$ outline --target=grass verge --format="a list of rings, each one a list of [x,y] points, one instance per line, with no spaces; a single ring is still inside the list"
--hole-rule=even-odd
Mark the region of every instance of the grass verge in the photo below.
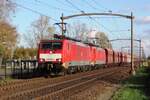
[[[6,84],[6,83],[11,81],[14,80],[10,77],[6,77],[6,79],[2,79],[4,78],[0,79],[0,85]]]
[[[150,100],[149,96],[150,90],[149,92],[150,88],[149,87],[150,83],[149,85],[150,81],[150,68],[142,67],[143,68],[139,68],[135,76],[131,76],[131,77],[124,81],[123,82],[123,86],[120,90],[116,92],[112,99],[113,100]]]

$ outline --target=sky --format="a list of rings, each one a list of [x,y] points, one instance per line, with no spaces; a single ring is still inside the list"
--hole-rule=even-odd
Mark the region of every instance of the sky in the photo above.
[[[21,37],[20,41],[20,45],[26,46],[25,41],[22,37],[22,36],[28,32],[29,32],[31,23],[39,18],[40,14],[48,16],[53,19],[50,19],[51,23],[53,24],[60,21],[60,18],[62,14],[65,16],[81,13],[81,11],[83,11],[89,13],[95,12],[100,13],[109,13],[107,12],[123,14],[127,15],[131,15],[132,11],[135,18],[134,21],[134,38],[137,39],[141,39],[142,41],[142,45],[147,56],[150,55],[149,49],[150,47],[150,17],[150,0],[16,0],[16,12],[12,17],[12,22],[17,28],[18,32],[19,32]],[[68,24],[71,24],[76,22],[85,23],[86,23],[89,28],[103,32],[105,32],[108,37],[110,40],[120,38],[130,38],[130,20],[125,18],[119,17],[98,16],[92,16],[91,20],[88,15],[87,17],[79,17],[70,19],[64,21]],[[112,43],[114,49],[120,50],[122,48],[120,47],[130,46],[130,42],[128,41],[116,41]],[[138,42],[134,41],[135,45],[138,45]]]

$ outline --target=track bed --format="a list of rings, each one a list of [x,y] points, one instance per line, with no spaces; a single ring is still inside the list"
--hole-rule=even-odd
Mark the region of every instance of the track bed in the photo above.
[[[93,86],[96,85],[99,80],[107,80],[112,81],[110,80],[116,77],[115,74],[118,73],[128,72],[127,67],[114,67],[112,68],[108,68],[96,70],[88,72],[80,73],[69,75],[59,77],[55,78],[40,78],[15,82],[14,83],[5,85],[0,87],[0,98],[3,100],[28,100],[32,99],[45,100],[65,100],[73,98],[75,99],[76,95],[76,94],[88,89],[88,88]],[[120,77],[119,79],[121,79]]]

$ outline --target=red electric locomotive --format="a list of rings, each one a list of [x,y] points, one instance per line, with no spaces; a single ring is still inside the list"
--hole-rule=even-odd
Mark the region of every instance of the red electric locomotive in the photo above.
[[[63,39],[49,40],[42,40],[39,45],[38,54],[38,59],[39,67],[43,69],[48,70],[47,72],[51,72],[50,71],[55,73],[64,72],[72,73],[78,71],[82,71],[89,70],[97,68],[93,66],[98,65],[105,65],[106,61],[106,54],[104,49],[96,47],[96,46],[90,44],[79,42],[81,41],[76,41],[71,39],[65,38],[61,38]]]
[[[80,41],[75,40],[67,37],[62,37],[60,35],[58,39],[50,40],[43,40],[39,43],[38,56],[38,62],[39,66],[38,67],[43,70],[45,74],[52,72],[56,74],[61,73],[59,72],[67,73],[65,72],[71,73],[81,71],[85,71],[95,69],[106,66],[108,67],[111,66],[117,66],[125,64],[130,63],[130,55],[125,53],[113,51],[112,49],[104,49],[90,43],[84,43]]]

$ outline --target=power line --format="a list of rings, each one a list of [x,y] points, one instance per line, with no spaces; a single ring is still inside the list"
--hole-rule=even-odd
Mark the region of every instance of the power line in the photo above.
[[[110,32],[123,32],[128,31],[129,33],[130,29],[126,30],[113,30]]]
[[[112,13],[112,10],[109,9],[103,6],[98,2],[96,0],[92,0],[97,6],[101,6],[102,8],[105,9]],[[110,29],[109,32],[113,33],[112,32],[122,32],[122,31],[129,31],[129,30],[118,30],[118,31],[111,31]],[[112,20],[115,26],[116,26],[116,29],[118,29],[118,26],[116,25],[116,22],[114,22],[114,20]],[[113,18],[118,18],[118,17],[110,17],[111,19],[113,19]],[[122,36],[119,34],[119,36]],[[106,27],[105,28],[106,29]],[[92,5],[91,5],[92,6]],[[119,17],[120,18],[120,17]],[[108,30],[108,29],[107,29]]]
[[[83,12],[85,12],[76,6],[71,2],[68,0],[64,0],[71,5],[76,9],[82,13]]]
[[[117,33],[125,30],[119,30],[117,31],[117,30],[119,27],[115,20],[117,19],[114,20],[112,17],[111,19],[112,24],[113,23],[116,30],[116,31],[114,30],[110,32],[112,33],[116,32],[114,33],[118,32]],[[116,35],[119,37],[122,35],[120,34]]]
[[[99,23],[95,20],[97,19],[95,19],[90,16],[88,17],[91,19],[101,26],[108,31],[111,32],[111,30],[110,30],[102,24]],[[85,2],[92,8],[96,10],[100,10],[98,9],[92,5],[87,1]],[[96,3],[96,2],[95,1],[95,3]]]
[[[112,33],[113,34],[110,29],[109,29],[102,24],[99,23],[93,18],[89,15],[89,17],[88,15],[89,19],[93,20],[94,22],[101,26],[110,33]],[[85,12],[76,6],[71,2],[69,0],[65,0],[65,1],[74,7],[74,8],[82,13],[86,13]]]
[[[112,11],[111,10],[106,8],[107,7],[102,6],[100,3],[95,0],[91,0],[98,6],[100,6],[104,9],[107,9],[108,11]]]
[[[82,13],[86,13],[85,12],[76,6],[71,2],[68,0],[64,0],[71,5],[76,9]],[[101,26],[106,30],[110,32],[112,32],[110,30],[103,25],[99,23],[94,19],[90,16],[88,15],[91,20],[93,20],[93,21]]]
[[[87,2],[85,3],[93,9],[98,11],[102,11],[101,10],[95,7],[87,1],[86,0],[83,2]]]
[[[66,5],[63,1],[59,0],[55,0],[58,2],[62,4]]]
[[[57,22],[60,21],[56,19],[46,15],[41,13],[42,12],[39,12],[30,8],[24,6],[17,3],[15,3],[16,5],[17,6],[27,10],[40,15],[45,16]]]
[[[93,17],[89,16],[88,17],[96,23],[103,27],[103,28],[111,33],[111,30],[110,30],[102,24],[98,23]],[[68,0],[65,0],[70,4],[76,9],[83,13],[85,13],[85,12],[76,6]],[[87,2],[88,5],[94,9],[98,9],[92,6],[92,5]],[[110,11],[110,10],[109,9],[109,11]]]
[[[111,30],[110,30],[102,24],[98,23],[95,19],[90,16],[89,17],[89,18],[101,26],[108,31],[111,32]],[[86,1],[87,4],[92,8],[96,10],[100,10],[94,7],[94,6],[90,4]],[[85,13],[84,10],[83,13]]]
[[[61,10],[68,12],[74,12],[74,11],[62,8],[59,8],[48,4],[48,3],[40,1],[41,0],[34,0],[40,4],[42,4],[48,7],[50,7],[56,10],[63,11]]]
[[[66,3],[61,0],[54,0],[61,4],[66,5]],[[67,5],[73,9],[71,5],[69,5],[71,4]],[[68,4],[68,3],[67,2],[67,4]]]
[[[69,4],[75,9],[81,12],[81,13],[85,13],[84,10],[81,9],[68,0],[64,0]],[[93,20],[94,22],[101,26],[110,33],[112,33],[112,31],[106,27],[102,24],[101,24],[98,22],[93,18],[89,15],[89,17],[88,15],[89,19]],[[94,6],[92,5],[87,2],[88,6],[89,6],[93,9],[98,10],[100,9],[97,9],[96,7],[92,7]],[[95,0],[92,2],[96,2],[94,3],[99,6],[98,4]],[[111,14],[112,12],[112,11],[108,9],[108,10]],[[108,8],[106,8],[102,6],[105,10],[106,9]],[[115,16],[115,18],[116,18],[116,17]],[[120,17],[119,16],[119,18],[120,18]],[[114,34],[113,33],[113,35],[114,35]]]
[[[89,18],[99,25],[101,26],[106,30],[110,32],[112,31],[110,30],[102,24],[101,24],[95,20],[95,19],[90,16],[89,17]]]

